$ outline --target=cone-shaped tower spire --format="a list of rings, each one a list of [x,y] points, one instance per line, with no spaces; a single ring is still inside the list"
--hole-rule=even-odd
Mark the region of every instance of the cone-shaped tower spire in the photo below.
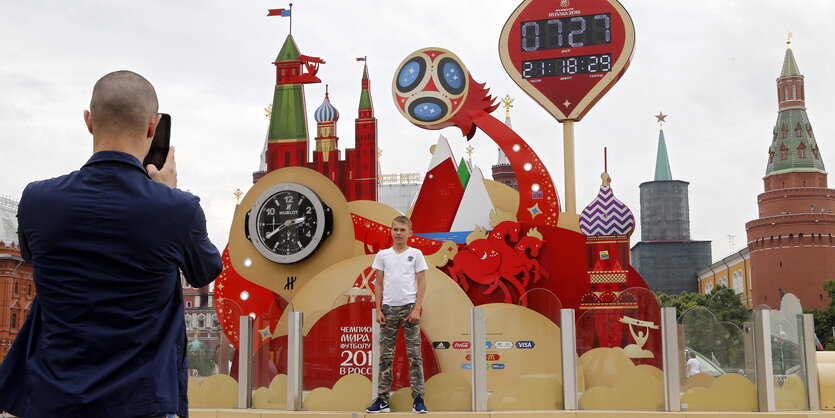
[[[659,134],[654,181],[673,180],[671,172],[663,129],[659,129]]]
[[[825,169],[811,125],[806,112],[805,95],[805,84],[804,77],[800,73],[793,53],[788,43],[780,76],[777,80],[778,102],[778,118],[773,130],[772,142],[769,148],[769,157],[765,177],[794,172],[815,172],[825,174]]]
[[[361,114],[366,112],[361,112],[364,110],[369,110],[370,112],[366,115],[361,115],[360,118],[368,118],[373,117],[373,105],[370,93],[370,79],[368,73],[368,69],[367,64],[364,66],[362,78],[362,87],[360,100],[359,105],[359,109]]]

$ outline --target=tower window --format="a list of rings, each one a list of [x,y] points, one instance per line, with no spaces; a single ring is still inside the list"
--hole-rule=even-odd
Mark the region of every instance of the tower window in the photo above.
[[[771,151],[769,153],[769,164],[773,163],[774,159],[775,152]]]
[[[801,143],[797,148],[797,152],[798,158],[807,158],[806,153],[806,147],[804,143]]]
[[[795,128],[796,136],[800,137],[801,135],[802,137],[802,131],[803,131],[801,126],[799,122],[798,123]]]
[[[797,98],[797,85],[793,83],[792,84],[792,99],[796,100]]]
[[[14,295],[18,295],[19,291],[19,285],[17,281],[15,281],[13,285],[13,291]]]
[[[787,136],[787,128],[784,123],[781,127],[781,136],[782,138],[786,138]]]
[[[813,147],[813,150],[812,150],[814,158],[818,160],[820,160],[819,152],[817,147]]]
[[[10,324],[10,328],[12,329],[16,329],[17,327],[17,313],[11,313]]]
[[[780,151],[780,160],[786,160],[788,155],[788,150],[785,144],[781,144]]]
[[[27,290],[28,296],[31,296],[32,294],[32,285],[30,282],[27,286]]]
[[[773,137],[772,142],[776,142],[777,137],[777,133],[776,128],[773,133]]]

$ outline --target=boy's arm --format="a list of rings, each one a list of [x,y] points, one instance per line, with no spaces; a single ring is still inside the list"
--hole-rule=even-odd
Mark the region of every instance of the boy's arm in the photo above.
[[[384,283],[384,271],[374,269],[374,274],[376,275],[375,284],[375,306],[377,313],[377,322],[383,326],[386,322],[385,317],[382,311],[382,299]]]
[[[421,315],[422,305],[425,293],[426,287],[426,270],[422,270],[424,271],[417,272],[415,278],[416,278],[417,290],[416,301],[414,307],[407,320],[412,323],[416,323],[420,321]]]

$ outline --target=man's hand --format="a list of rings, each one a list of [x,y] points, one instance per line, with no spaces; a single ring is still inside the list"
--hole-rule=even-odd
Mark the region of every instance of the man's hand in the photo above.
[[[407,321],[412,324],[415,324],[419,322],[421,317],[421,308],[417,307],[415,307],[411,312],[407,318]]]
[[[385,325],[387,321],[386,320],[385,316],[379,308],[377,311],[377,320],[376,318],[377,323],[381,325]]]
[[[147,165],[146,169],[152,180],[168,186],[173,189],[177,187],[177,180],[176,163],[174,155],[174,147],[170,147],[164,164],[162,170],[159,170],[152,164]]]

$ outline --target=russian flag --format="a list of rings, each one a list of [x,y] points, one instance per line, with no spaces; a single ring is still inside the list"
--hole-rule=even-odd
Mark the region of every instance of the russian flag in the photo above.
[[[291,16],[291,10],[282,8],[283,9],[268,9],[268,16],[280,16],[284,17]]]
[[[357,60],[355,61],[366,61],[367,58],[365,57],[360,57],[355,59]]]

